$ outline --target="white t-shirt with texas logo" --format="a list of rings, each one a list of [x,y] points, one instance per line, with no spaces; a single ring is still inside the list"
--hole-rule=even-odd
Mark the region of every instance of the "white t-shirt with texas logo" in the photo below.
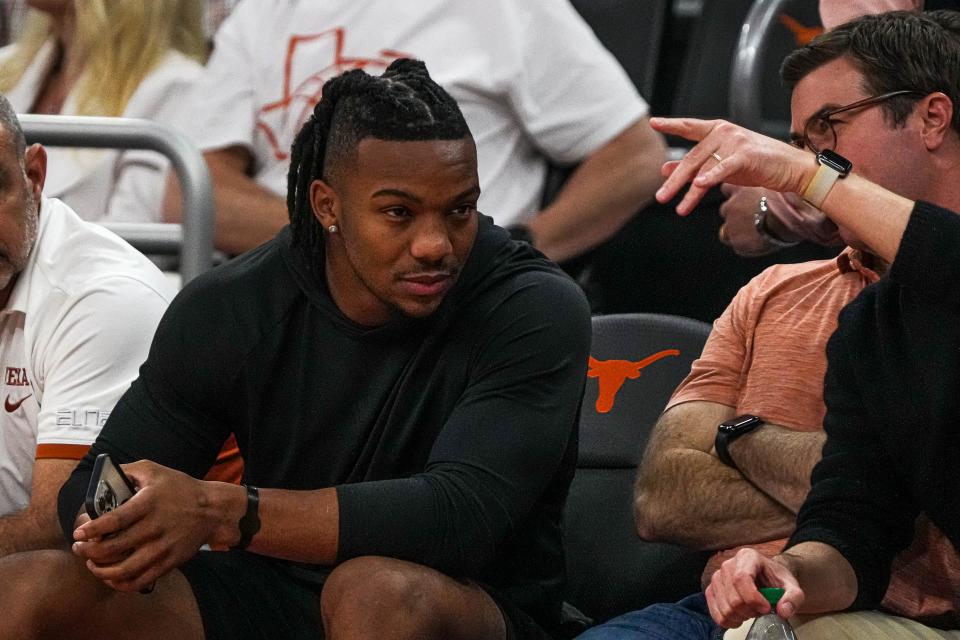
[[[394,59],[409,57],[424,60],[433,78],[457,100],[476,142],[482,195],[478,207],[502,226],[529,217],[538,211],[547,171],[546,157],[560,165],[579,163],[649,111],[625,72],[566,0],[418,0],[413,4],[391,0],[250,0],[239,5],[216,34],[214,52],[192,97],[183,105],[181,126],[204,151],[241,145],[254,156],[253,177],[261,186],[285,196],[290,146],[319,99],[324,81],[355,68],[379,76]]]
[[[175,291],[165,277],[149,260],[109,231],[83,221],[60,200],[43,198],[37,237],[25,270],[18,277],[5,309],[0,312],[0,369],[3,407],[0,411],[0,516],[19,511],[29,504],[34,461],[43,458],[78,459],[84,455],[145,359],[156,327]]]

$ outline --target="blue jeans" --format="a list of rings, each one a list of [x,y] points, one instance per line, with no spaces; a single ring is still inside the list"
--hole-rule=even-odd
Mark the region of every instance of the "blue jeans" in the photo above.
[[[725,630],[718,626],[710,617],[704,593],[696,593],[674,604],[655,604],[644,609],[627,613],[590,629],[578,636],[579,640],[712,640],[722,637]]]

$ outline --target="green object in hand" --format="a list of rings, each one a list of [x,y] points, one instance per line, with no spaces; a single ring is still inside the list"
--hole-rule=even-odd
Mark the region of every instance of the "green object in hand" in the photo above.
[[[784,588],[763,587],[758,589],[771,605],[772,609],[770,613],[756,618],[745,640],[797,640],[795,633],[788,621],[776,614],[776,606],[785,592]]]

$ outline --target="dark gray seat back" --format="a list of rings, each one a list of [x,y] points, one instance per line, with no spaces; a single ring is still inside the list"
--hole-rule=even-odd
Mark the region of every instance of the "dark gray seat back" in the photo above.
[[[636,534],[632,512],[632,491],[638,461],[649,435],[673,390],[689,372],[692,361],[699,356],[711,327],[705,323],[675,316],[651,314],[627,314],[594,317],[591,365],[581,411],[579,459],[566,510],[565,526],[568,579],[567,601],[598,621],[657,602],[673,601],[699,590],[699,577],[708,555],[673,545],[643,542]]]

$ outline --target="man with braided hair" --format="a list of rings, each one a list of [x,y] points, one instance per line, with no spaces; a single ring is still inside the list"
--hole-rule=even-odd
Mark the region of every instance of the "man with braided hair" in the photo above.
[[[379,78],[355,70],[332,80],[293,146],[288,199],[291,224],[264,246],[194,281],[179,294],[161,323],[140,377],[121,400],[99,438],[60,493],[60,519],[74,552],[20,554],[0,563],[0,637],[318,638],[550,638],[559,634],[563,572],[560,515],[574,467],[579,399],[584,385],[590,330],[588,306],[576,285],[528,244],[515,241],[475,209],[479,191],[474,141],[455,102],[432,80],[421,62],[398,60]],[[129,502],[93,521],[79,513],[95,455],[109,452],[139,489]],[[199,480],[227,432],[234,432],[245,460],[244,487]],[[136,593],[156,582],[150,596]],[[225,552],[196,551],[203,544]]]

